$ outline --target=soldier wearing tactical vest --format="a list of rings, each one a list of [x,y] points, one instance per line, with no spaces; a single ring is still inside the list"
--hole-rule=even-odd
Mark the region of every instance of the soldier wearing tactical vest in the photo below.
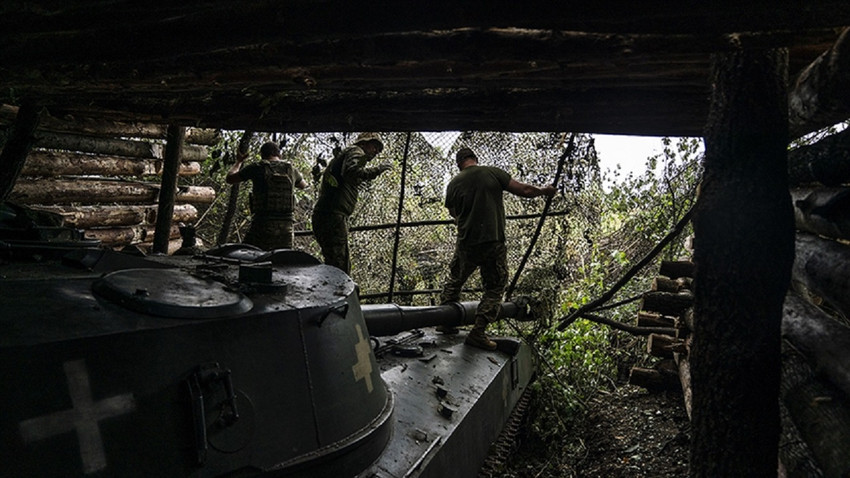
[[[323,172],[319,197],[313,211],[312,220],[314,235],[321,248],[325,263],[337,267],[350,275],[351,267],[348,240],[349,227],[348,222],[358,200],[358,188],[365,182],[373,179],[391,168],[387,163],[376,167],[366,167],[367,163],[383,150],[383,144],[377,133],[360,133],[352,145],[345,148],[334,157]]]
[[[252,192],[250,198],[252,217],[251,224],[243,242],[265,250],[282,249],[291,249],[293,245],[293,186],[303,189],[307,187],[307,183],[296,169],[288,162],[281,159],[278,146],[272,142],[262,144],[260,151],[261,161],[241,167],[248,154],[239,154],[236,162],[227,173],[226,182],[232,184],[247,180],[252,181]]]

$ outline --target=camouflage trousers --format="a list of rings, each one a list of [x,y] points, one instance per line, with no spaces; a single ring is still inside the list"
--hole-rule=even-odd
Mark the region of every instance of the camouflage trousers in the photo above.
[[[344,214],[324,211],[313,211],[312,222],[314,235],[321,249],[325,264],[335,266],[350,275],[351,267],[348,240],[349,231],[348,216]]]
[[[461,290],[470,275],[478,268],[480,272],[484,290],[476,314],[476,326],[488,324],[496,320],[501,308],[501,304],[508,277],[506,247],[504,243],[496,241],[468,247],[457,244],[450,265],[450,274],[443,288],[440,298],[441,303],[459,301]]]
[[[264,250],[285,249],[291,249],[293,246],[293,222],[291,217],[272,217],[255,214],[248,231],[243,241],[244,243],[256,246]]]

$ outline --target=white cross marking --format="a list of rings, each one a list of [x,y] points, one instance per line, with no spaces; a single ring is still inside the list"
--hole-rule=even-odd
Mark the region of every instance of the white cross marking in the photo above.
[[[359,340],[355,346],[355,349],[358,361],[352,368],[356,382],[365,378],[368,393],[372,393],[373,387],[371,376],[372,368],[370,357],[370,350],[371,350],[369,342],[363,335],[360,325],[355,325]]]
[[[72,403],[72,409],[56,412],[51,414],[22,421],[19,426],[24,441],[28,443],[75,430],[79,440],[84,473],[88,474],[106,469],[106,458],[98,423],[101,420],[127,413],[135,409],[135,402],[131,393],[112,397],[96,402],[92,400],[89,378],[84,360],[63,363],[63,367],[68,381],[69,393]]]

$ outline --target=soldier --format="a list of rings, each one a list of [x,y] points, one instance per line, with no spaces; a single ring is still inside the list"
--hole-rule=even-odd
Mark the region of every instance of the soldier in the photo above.
[[[336,267],[349,274],[351,270],[348,236],[349,230],[348,222],[358,200],[358,188],[365,182],[373,179],[390,168],[389,163],[374,167],[366,167],[367,163],[383,150],[383,143],[376,133],[365,132],[358,135],[354,143],[344,149],[332,159],[323,173],[319,197],[313,211],[312,220],[314,235],[321,248],[325,263]]]
[[[226,182],[232,184],[247,180],[252,181],[252,192],[250,198],[252,217],[251,224],[243,242],[267,250],[283,248],[290,250],[293,246],[293,186],[303,189],[307,187],[307,183],[296,169],[288,162],[281,159],[278,146],[272,142],[266,142],[260,148],[261,162],[247,165],[243,169],[242,164],[247,157],[247,153],[239,153],[236,162],[227,173]]]
[[[456,162],[460,172],[448,184],[446,194],[445,205],[456,222],[458,231],[455,250],[450,265],[450,274],[443,288],[440,299],[442,303],[458,301],[462,287],[476,268],[480,268],[484,291],[477,308],[474,326],[465,339],[466,344],[489,350],[496,350],[497,344],[485,335],[486,326],[497,319],[508,275],[505,239],[505,214],[503,200],[503,190],[518,196],[531,198],[543,195],[551,197],[558,191],[552,186],[538,187],[516,181],[505,170],[490,166],[479,166],[477,158],[470,148],[461,148],[456,155]],[[440,331],[447,333],[457,332],[450,327],[438,327]]]

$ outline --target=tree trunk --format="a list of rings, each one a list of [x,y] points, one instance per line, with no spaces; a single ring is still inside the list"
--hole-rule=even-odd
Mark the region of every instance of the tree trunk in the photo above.
[[[789,97],[789,121],[792,138],[841,122],[850,117],[850,97],[847,93],[850,88],[850,28],[846,28],[833,46],[825,52],[803,71],[799,75]]]
[[[795,209],[795,221],[798,229],[836,239],[850,240],[850,188],[806,188],[804,189],[792,189],[791,193]]]
[[[685,345],[685,341],[666,334],[650,334],[647,341],[647,352],[652,356],[664,358],[673,358],[673,352],[687,355],[687,349]]]
[[[166,255],[171,255],[178,251],[181,248],[183,243],[182,239],[172,239],[168,242]],[[146,253],[153,253],[153,242],[140,242],[140,243],[132,244],[137,247],[141,250]]]
[[[54,133],[38,130],[36,134],[36,141],[35,146],[48,149],[56,149],[101,154],[153,159],[164,159],[164,145],[145,141],[139,141],[109,138],[99,138],[67,133]],[[184,161],[204,161],[207,157],[206,147],[201,146],[186,145],[182,157]]]
[[[153,243],[153,239],[155,234],[155,227],[147,225],[139,225],[134,226],[107,228],[96,228],[85,230],[85,237],[100,240],[104,246],[111,247],[115,247],[143,243]],[[177,226],[172,226],[168,231],[168,239],[182,240]]]
[[[149,204],[154,203],[160,186],[149,183],[130,181],[79,179],[75,180],[52,179],[48,180],[18,180],[9,199],[26,205],[37,204],[63,204],[78,203],[82,204],[121,203]],[[181,186],[176,193],[178,202],[197,204],[211,203],[215,197],[215,191],[212,187],[190,186]]]
[[[793,270],[793,280],[805,286],[811,292],[821,297],[846,317],[850,317],[850,268],[850,246],[839,242],[821,238],[807,233],[798,233],[796,239],[796,251]]]
[[[738,51],[712,55],[712,98],[705,139],[705,173],[693,223],[695,235],[695,289],[693,342],[689,357],[693,394],[693,430],[690,459],[690,475],[694,477],[743,476],[776,477],[779,431],[780,331],[783,301],[789,285],[794,243],[793,215],[787,181],[788,108],[787,103],[787,52],[783,50]]]
[[[829,316],[818,308],[793,293],[789,293],[785,300],[782,327],[783,337],[794,346],[820,374],[850,397],[850,340],[850,328]]]
[[[167,254],[169,239],[168,235],[171,223],[177,187],[177,175],[180,163],[185,135],[185,127],[179,126],[168,126],[167,139],[161,184],[156,221],[156,230],[153,242],[153,252]]]
[[[676,322],[674,317],[666,316],[651,312],[643,311],[639,311],[638,315],[637,324],[640,327],[675,327]]]
[[[678,281],[662,276],[657,276],[653,281],[651,285],[651,290],[655,291],[673,293],[679,292],[683,285]]]
[[[175,204],[173,209],[172,218],[172,223],[193,223],[198,220],[198,209],[192,204]],[[145,222],[148,224],[155,224],[157,215],[157,207],[148,207],[146,210],[146,217]]]
[[[77,119],[70,121],[59,119],[45,114],[39,125],[39,129],[45,131],[72,133],[90,136],[107,137],[121,137],[163,139],[166,137],[167,126],[162,124],[144,123],[132,123],[107,120],[96,120],[91,118]],[[207,145],[215,145],[221,140],[221,131],[216,129],[200,128],[187,128],[186,142],[190,144]],[[18,112],[18,108],[12,105],[0,104],[0,126],[11,124],[14,120]]]
[[[641,302],[640,310],[647,311],[657,312],[663,315],[676,316],[680,314],[686,309],[693,306],[694,296],[692,292],[688,291],[684,291],[676,293],[651,291],[644,293]]]
[[[850,130],[846,130],[827,137],[817,143],[796,148],[788,153],[789,161],[789,183],[793,185],[802,185],[814,183],[819,183],[829,186],[837,186],[850,181]]]
[[[116,228],[112,228],[92,229],[86,230],[84,236],[89,239],[98,239],[105,247],[113,247],[125,245],[130,245],[135,239],[138,243],[138,236],[140,232],[138,227],[120,227]]]
[[[128,226],[140,224],[155,224],[157,206],[113,205],[79,206],[36,205],[31,208],[59,214],[63,217],[65,226],[83,229],[97,227]],[[176,223],[194,223],[198,217],[198,212],[196,207],[190,204],[181,204],[174,207],[172,221]]]
[[[222,139],[222,130],[206,128],[191,128],[187,128],[185,142],[189,144],[204,145],[210,146],[215,145]]]
[[[212,187],[200,186],[178,186],[176,194],[176,199],[178,203],[203,204],[209,204],[214,201],[216,192]]]
[[[65,226],[83,229],[99,227],[126,226],[140,224],[145,221],[145,206],[33,206],[32,209],[48,211],[59,214],[63,217]]]
[[[780,402],[781,421],[782,429],[779,448],[780,465],[779,474],[780,478],[802,478],[823,477],[823,472],[817,464],[810,449],[806,444],[795,425],[786,406]]]
[[[791,347],[786,347],[783,356],[781,400],[787,409],[796,429],[813,455],[824,476],[831,477],[850,477],[850,411],[847,397],[834,387],[819,380],[803,356]]]
[[[162,175],[162,160],[143,159],[127,157],[94,155],[67,152],[40,150],[31,152],[27,157],[26,162],[21,172],[21,176],[41,176],[46,177],[84,175],[119,176],[145,176]],[[194,176],[201,172],[200,162],[181,162],[178,174],[182,176]]]

